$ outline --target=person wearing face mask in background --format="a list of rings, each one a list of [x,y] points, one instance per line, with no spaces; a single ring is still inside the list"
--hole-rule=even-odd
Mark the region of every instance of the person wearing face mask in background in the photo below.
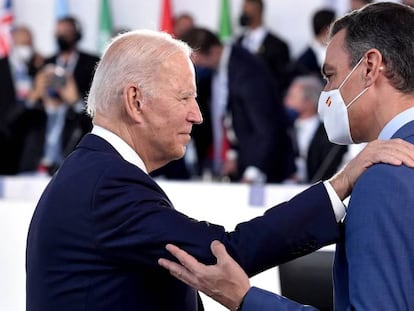
[[[76,106],[80,109],[84,109],[84,101],[91,83],[96,64],[99,60],[99,56],[87,53],[78,49],[78,44],[82,37],[82,31],[79,23],[73,16],[68,16],[58,19],[55,29],[55,36],[58,52],[50,58],[46,59],[46,63],[56,65],[58,72],[63,70],[66,75],[72,75],[76,84],[78,95],[76,101]]]
[[[381,2],[368,5],[358,11],[354,11],[336,21],[331,28],[330,38],[323,70],[328,82],[319,99],[319,111],[324,122],[329,139],[333,142],[341,144],[387,140],[398,138],[414,145],[414,52],[412,39],[414,35],[414,9],[397,3]],[[413,223],[414,219],[413,202],[414,170],[406,165],[396,166],[376,164],[363,173],[355,184],[343,223],[343,238],[337,242],[334,269],[335,310],[412,310],[414,303],[414,277],[412,268],[414,264]],[[260,310],[315,310],[311,307],[298,305],[291,302],[287,308],[286,298],[255,288],[250,288],[247,276],[226,252],[225,248],[216,241],[210,246],[217,259],[217,264],[213,266],[202,265],[188,254],[171,245],[166,248],[181,261],[183,266],[161,259],[160,264],[170,270],[173,275],[226,305],[241,305],[237,310],[247,311]]]
[[[13,155],[10,149],[11,139],[10,126],[28,105],[27,98],[33,85],[33,80],[35,75],[44,63],[43,57],[34,50],[32,34],[29,28],[21,25],[17,25],[12,29],[11,36],[11,50],[9,56],[0,59],[0,144],[3,150],[0,156],[0,175],[12,174],[14,171],[14,167],[11,163],[13,162]]]
[[[347,151],[347,146],[342,146],[334,144],[329,141],[323,124],[318,115],[317,109],[319,96],[323,88],[323,84],[318,76],[310,75],[303,75],[295,78],[290,85],[284,100],[285,107],[299,114],[293,124],[293,133],[296,158],[295,159],[297,170],[295,178],[295,182],[313,184],[319,180],[328,178],[338,171],[343,160],[343,156]]]
[[[76,45],[81,38],[81,30],[79,25],[73,17],[63,17],[57,21],[55,33],[59,50],[57,54],[45,60],[45,65],[39,70],[34,78],[33,85],[26,99],[26,108],[10,123],[8,131],[9,149],[12,155],[10,165],[12,174],[32,174],[53,175],[59,167],[64,158],[72,151],[83,135],[90,131],[92,124],[91,120],[84,111],[84,100],[91,81],[95,66],[98,61],[98,57],[78,50]]]
[[[33,101],[30,107],[26,107],[9,125],[10,139],[11,144],[10,148],[15,169],[15,174],[30,174],[53,175],[59,167],[63,160],[75,147],[83,135],[90,131],[92,127],[91,119],[87,116],[83,110],[79,110],[76,104],[79,95],[76,84],[72,75],[62,75],[57,80],[56,69],[53,65],[45,65],[36,75],[30,95]]]
[[[17,26],[12,31],[12,49],[9,58],[15,83],[16,96],[16,100],[21,103],[24,103],[33,84],[33,79],[35,75],[44,63],[44,57],[34,50],[32,35],[30,29],[24,26]]]
[[[282,94],[287,89],[289,81],[287,73],[288,67],[290,60],[290,52],[288,44],[282,39],[267,29],[263,22],[264,4],[263,0],[244,0],[242,12],[239,21],[240,25],[244,28],[244,32],[237,40],[238,43],[253,54],[258,56],[266,65],[271,72],[277,86]]]
[[[2,86],[0,91],[1,105],[1,114],[0,119],[3,124],[7,124],[22,108],[26,104],[26,100],[33,85],[33,80],[35,75],[44,63],[43,57],[34,50],[33,43],[32,34],[29,28],[22,26],[15,26],[12,30],[12,47],[8,57],[0,59],[0,85]]]

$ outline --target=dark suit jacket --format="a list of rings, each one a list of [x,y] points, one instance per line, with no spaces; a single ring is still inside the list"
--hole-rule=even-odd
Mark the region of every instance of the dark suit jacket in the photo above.
[[[86,97],[90,88],[94,72],[95,72],[95,68],[99,59],[97,56],[93,55],[80,51],[78,51],[79,57],[73,72],[74,78],[78,88],[78,90],[83,100]],[[55,64],[57,59],[57,55],[55,55],[47,59],[46,58],[46,63],[51,63]]]
[[[395,166],[384,164],[376,164],[365,171],[358,180],[354,187],[350,200],[345,221],[345,239],[337,244],[334,268],[335,310],[412,310],[414,305],[414,277],[413,273],[414,261],[413,225],[414,219],[413,205],[414,199],[413,185],[414,181],[414,169],[404,166]],[[403,139],[414,144],[414,120],[399,129],[393,137]]]
[[[217,239],[223,242],[232,256],[237,260],[250,276],[273,266],[310,252],[339,238],[338,226],[326,190],[322,184],[317,184],[289,201],[269,210],[263,216],[238,225],[234,232],[226,233],[222,226],[196,221],[176,211],[167,196],[154,180],[138,168],[123,159],[108,142],[89,133],[83,139],[78,147],[66,160],[44,191],[35,210],[28,232],[26,265],[27,273],[27,311],[103,310],[190,311],[197,310],[196,292],[173,277],[156,263],[160,257],[172,258],[165,249],[166,243],[173,243],[183,248],[204,263],[213,263],[214,259],[209,249],[211,241]]]
[[[292,78],[299,75],[314,75],[321,79],[322,79],[321,69],[321,65],[319,65],[317,60],[316,55],[312,48],[309,45],[303,52],[296,60],[291,66],[291,72]]]
[[[323,123],[320,124],[309,146],[307,158],[307,169],[308,183],[313,183],[322,180],[326,180],[333,176],[339,169],[343,159],[344,154],[348,151],[348,146],[334,144],[329,141]]]
[[[3,125],[8,123],[10,115],[17,105],[16,101],[16,97],[14,84],[10,66],[8,58],[0,58],[0,118],[0,124]]]
[[[267,179],[269,183],[281,182],[295,172],[294,157],[292,142],[288,134],[288,126],[287,117],[281,101],[281,94],[274,86],[269,72],[257,59],[244,49],[238,46],[233,46],[230,56],[228,68],[228,80],[229,84],[228,105],[232,115],[232,124],[238,140],[238,163],[241,174],[247,166],[252,165],[257,167],[267,175]]]
[[[15,90],[8,58],[0,58],[0,143],[3,149],[0,153],[0,174],[12,174],[15,168],[10,165],[13,161],[13,155],[10,150],[10,133],[9,124],[18,107],[16,101]]]
[[[203,123],[193,127],[191,136],[192,136],[197,156],[197,162],[196,173],[201,176],[205,168],[211,167],[213,136],[212,132],[211,107],[211,87],[212,71],[209,69],[196,67],[197,98],[197,100],[203,119]]]
[[[13,146],[12,141],[12,137],[13,133],[10,127],[23,112],[25,106],[17,102],[15,89],[15,85],[13,79],[12,70],[8,58],[1,58],[0,61],[0,144],[3,150],[0,154],[0,174],[14,174],[16,171],[16,166],[15,155],[12,150]],[[28,72],[30,76],[34,77],[38,69],[35,65],[35,61],[33,57],[28,64]]]
[[[290,63],[290,54],[289,47],[285,41],[273,34],[268,31],[256,55],[261,59],[270,70],[278,86],[282,92],[288,87],[287,70]],[[244,37],[244,36],[240,36],[237,41],[240,45]]]

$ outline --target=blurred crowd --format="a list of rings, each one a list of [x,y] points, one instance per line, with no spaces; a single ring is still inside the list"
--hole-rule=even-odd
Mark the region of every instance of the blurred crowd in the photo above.
[[[195,49],[193,57],[197,79],[198,101],[205,122],[193,128],[192,139],[184,158],[173,162],[152,173],[154,177],[170,179],[231,181],[254,183],[309,183],[332,176],[351,156],[347,146],[341,146],[330,143],[317,113],[317,102],[324,85],[321,69],[324,60],[326,43],[325,39],[330,25],[335,18],[335,12],[328,8],[314,11],[311,22],[313,37],[304,51],[297,57],[293,58],[288,45],[283,39],[270,31],[263,21],[264,12],[266,8],[263,0],[244,0],[239,22],[243,29],[242,34],[224,41],[213,31],[198,26],[191,14],[182,14],[174,18],[174,36],[186,42]],[[66,157],[76,146],[82,136],[91,130],[92,124],[84,109],[89,86],[99,57],[80,50],[78,44],[82,37],[82,31],[78,21],[74,17],[68,16],[58,19],[55,26],[56,54],[50,57],[41,56],[34,47],[31,30],[24,26],[15,25],[12,30],[12,48],[8,57],[0,59],[0,143],[2,150],[0,157],[0,175],[53,175]],[[350,9],[356,9],[372,1],[350,0]]]

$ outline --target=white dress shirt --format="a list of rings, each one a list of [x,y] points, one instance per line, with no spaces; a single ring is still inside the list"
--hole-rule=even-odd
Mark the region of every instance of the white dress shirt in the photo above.
[[[259,50],[267,34],[267,30],[262,26],[252,30],[248,29],[243,36],[242,45],[245,48],[253,54],[256,54]]]
[[[379,139],[384,140],[386,140],[391,139],[394,134],[402,127],[406,124],[414,120],[414,107],[412,107],[400,113],[387,123],[380,133],[379,138]]]
[[[91,132],[93,134],[100,137],[106,141],[121,155],[123,159],[139,168],[147,174],[148,174],[147,170],[144,163],[137,153],[121,138],[115,134],[108,130],[95,124]]]
[[[307,171],[306,167],[309,147],[314,136],[320,124],[320,120],[317,114],[311,117],[304,119],[297,119],[294,124],[295,131],[296,135],[296,139],[298,151],[298,155],[295,160],[297,168],[297,173],[298,177],[302,182],[307,180]]]

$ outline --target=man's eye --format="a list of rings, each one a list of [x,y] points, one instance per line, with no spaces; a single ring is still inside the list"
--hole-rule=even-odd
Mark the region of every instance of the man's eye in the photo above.
[[[325,74],[324,73],[323,78],[326,83],[329,83],[329,81],[332,75],[330,74]]]

